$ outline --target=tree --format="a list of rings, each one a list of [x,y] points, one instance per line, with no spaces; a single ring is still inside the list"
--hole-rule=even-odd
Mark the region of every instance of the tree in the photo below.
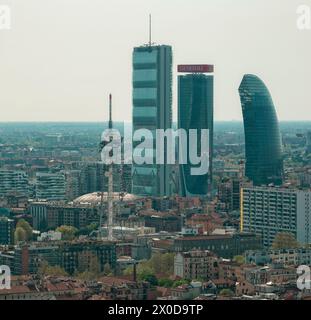
[[[144,274],[140,276],[139,279],[143,281],[149,282],[152,286],[157,286],[158,284],[158,280],[154,274]]]
[[[98,256],[92,255],[91,259],[90,257],[90,262],[89,269],[88,271],[94,275],[94,279],[95,278],[99,276],[101,271],[100,266],[100,264],[97,257]]]
[[[127,267],[123,272],[123,275],[128,276],[133,274],[133,266],[131,266]]]
[[[81,273],[78,273],[74,276],[80,280],[85,281],[90,281],[94,280],[94,274],[88,271],[85,271]]]
[[[189,280],[183,279],[179,280],[178,280],[173,283],[173,288],[175,288],[183,285],[187,285],[189,284]]]
[[[16,229],[20,228],[24,230],[26,235],[26,241],[27,241],[32,239],[33,231],[32,227],[30,225],[26,220],[22,219],[21,219],[17,222]]]
[[[272,245],[272,249],[288,249],[297,248],[299,247],[299,243],[296,240],[294,236],[290,233],[285,232],[281,232],[276,235],[274,241]]]
[[[27,235],[24,229],[20,227],[17,227],[14,234],[15,243],[17,244],[19,242],[28,240],[27,239]]]
[[[164,253],[166,254],[162,254],[161,261],[161,272],[168,275],[169,276],[173,274],[174,272],[174,254],[172,253]]]
[[[167,288],[172,288],[172,287],[174,283],[174,281],[170,279],[168,279],[162,278],[164,279],[159,279],[158,284],[159,286]]]
[[[74,277],[75,277],[83,281],[92,281],[97,279],[102,275],[101,271],[101,267],[98,259],[96,255],[93,254],[90,258],[89,263],[89,264],[86,270],[81,264],[81,268],[75,272]],[[109,266],[109,273],[105,274],[105,275],[109,275],[111,272],[110,265],[107,263],[104,268],[105,268],[108,273],[108,268]]]
[[[161,273],[162,268],[161,257],[162,259],[162,255],[161,253],[157,253],[153,255],[152,256],[150,259],[147,263],[148,267],[153,271],[150,272],[157,273]]]
[[[167,278],[173,274],[174,270],[174,254],[170,253],[163,254],[159,253],[155,253],[151,258],[152,259],[141,261],[137,266],[137,272],[138,278],[144,278],[148,275],[162,275],[166,278]],[[126,275],[132,275],[133,273],[133,267],[131,266],[124,270],[123,274]]]
[[[42,276],[46,275],[46,271],[48,267],[48,262],[44,260],[45,261],[41,261],[39,264],[38,273],[38,275],[42,277]]]
[[[68,276],[68,274],[64,269],[59,266],[48,266],[46,270],[46,275],[51,276],[60,277],[64,277]]]
[[[238,264],[244,264],[245,263],[245,259],[244,256],[237,255],[239,256],[235,256],[233,259],[233,261],[237,263]]]
[[[138,278],[142,279],[146,277],[147,275],[154,274],[153,269],[148,266],[147,263],[141,262],[143,263],[138,264],[137,268],[137,272]]]
[[[154,273],[153,269],[149,266],[149,262],[147,261],[142,261],[137,267],[137,275],[139,280],[148,282],[152,285],[157,285],[158,283],[158,281]]]
[[[232,290],[228,289],[222,289],[219,294],[221,296],[226,297],[230,297],[234,296],[234,292]]]
[[[43,260],[45,261],[40,262],[40,264],[38,270],[38,274],[41,276],[53,276],[57,277],[68,276],[68,274],[64,269],[59,266],[50,266],[47,261]]]
[[[58,227],[56,230],[57,232],[61,232],[63,240],[70,241],[74,239],[78,231],[75,227],[63,225],[63,226]]]
[[[79,229],[78,234],[79,235],[90,235],[93,231],[97,230],[99,225],[97,223],[93,223],[89,225],[84,228]]]
[[[151,259],[144,263],[152,270],[153,273],[158,274],[164,274],[167,276],[169,276],[173,274],[174,266],[174,254],[170,253],[160,254],[162,253],[155,253],[151,258]]]
[[[112,272],[111,268],[109,263],[106,263],[104,266],[104,271],[103,271],[106,276],[111,274]]]

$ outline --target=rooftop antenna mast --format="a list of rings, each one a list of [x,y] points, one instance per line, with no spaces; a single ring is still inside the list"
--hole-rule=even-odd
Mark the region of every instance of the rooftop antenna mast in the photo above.
[[[152,44],[152,17],[150,13],[149,15],[149,45],[151,48]]]
[[[153,15],[149,14],[149,39],[148,44],[144,45],[150,48],[150,50],[152,46],[156,44],[153,42],[152,41],[152,16]]]
[[[112,94],[110,94],[109,97],[109,129],[112,129],[113,126],[112,121]]]

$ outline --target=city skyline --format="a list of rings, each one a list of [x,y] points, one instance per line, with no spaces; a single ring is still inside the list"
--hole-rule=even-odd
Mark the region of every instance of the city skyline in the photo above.
[[[298,30],[296,25],[297,15],[296,10],[301,1],[293,0],[286,4],[280,1],[269,2],[269,11],[266,10],[267,1],[253,1],[252,5],[244,1],[217,1],[217,4],[199,0],[196,1],[201,11],[193,13],[191,5],[185,1],[175,1],[165,2],[136,0],[130,4],[121,0],[106,4],[88,4],[82,0],[65,3],[57,1],[43,5],[31,0],[24,4],[18,4],[13,0],[9,3],[12,9],[12,29],[0,32],[0,67],[2,71],[0,77],[0,86],[4,89],[0,98],[3,113],[0,121],[91,121],[100,122],[108,119],[107,93],[112,92],[116,101],[115,121],[130,121],[132,109],[131,98],[131,63],[130,59],[132,48],[148,41],[148,14],[153,13],[153,39],[157,44],[166,43],[173,46],[173,104],[174,122],[177,117],[177,65],[185,63],[215,63],[215,121],[242,120],[238,91],[239,84],[244,74],[249,73],[257,74],[269,87],[278,112],[280,121],[311,120],[306,117],[311,95],[306,79],[311,77],[311,63],[308,57],[311,53],[310,32]],[[295,79],[294,83],[290,81],[283,79]],[[171,32],[166,32],[168,25]],[[174,14],[178,8],[178,15]]]
[[[0,0],[0,233],[0,300],[55,300],[100,301],[104,303],[101,314],[105,317],[202,316],[209,314],[213,301],[288,300],[311,300],[311,120],[310,113],[311,41],[311,0],[270,1],[266,0],[105,0],[28,0],[20,3],[16,0]]]

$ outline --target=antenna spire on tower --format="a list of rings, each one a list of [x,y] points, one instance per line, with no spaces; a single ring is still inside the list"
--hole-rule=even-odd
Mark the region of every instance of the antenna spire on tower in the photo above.
[[[152,44],[152,17],[150,13],[149,15],[149,45],[151,48]]]
[[[109,129],[112,129],[112,94],[110,94],[109,97]]]

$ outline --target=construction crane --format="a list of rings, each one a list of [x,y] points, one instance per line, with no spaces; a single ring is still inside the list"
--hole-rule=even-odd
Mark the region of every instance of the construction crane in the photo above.
[[[105,175],[108,179],[108,194],[107,198],[108,206],[108,224],[107,222],[108,235],[107,237],[109,241],[113,241],[114,239],[113,235],[114,217],[114,204],[113,181],[113,165],[111,162],[109,165],[108,171],[105,172]],[[101,203],[100,207],[101,207],[99,230],[98,234],[99,238],[102,238],[102,231],[104,211],[104,190],[102,190],[101,193]],[[108,127],[111,131],[113,129],[112,116],[112,96],[110,93],[109,98],[109,120]],[[100,145],[101,149],[105,147],[106,143],[103,140]],[[110,156],[112,156],[112,152],[111,150]],[[111,136],[110,139],[112,138]]]

